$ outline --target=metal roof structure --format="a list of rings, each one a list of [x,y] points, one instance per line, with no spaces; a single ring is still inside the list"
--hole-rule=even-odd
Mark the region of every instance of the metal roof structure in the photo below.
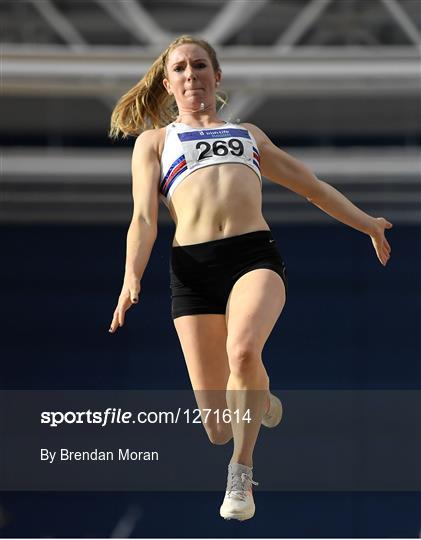
[[[116,0],[0,0],[2,76],[2,136],[3,151],[1,220],[8,222],[29,221],[128,221],[130,214],[129,149],[109,149],[106,134],[110,111],[120,95],[141,78],[158,54],[179,34],[190,33],[208,40],[216,47],[224,74],[222,88],[229,97],[228,106],[221,113],[222,118],[256,123],[287,151],[304,160],[318,176],[335,185],[367,211],[386,213],[392,221],[417,222],[421,220],[419,147],[421,139],[421,6],[416,0]],[[301,199],[270,184],[265,187],[265,215],[278,222],[330,220]]]

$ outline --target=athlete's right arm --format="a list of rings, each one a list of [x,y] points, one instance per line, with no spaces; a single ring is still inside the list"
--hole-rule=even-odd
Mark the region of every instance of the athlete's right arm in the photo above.
[[[132,158],[132,191],[134,203],[132,219],[128,230],[127,237],[125,272],[122,289],[113,316],[109,332],[114,333],[118,327],[123,326],[126,312],[132,305],[137,303],[140,291],[140,282],[148,262],[157,234],[157,229],[159,198],[158,185],[160,173],[160,166],[158,154],[158,130],[149,130],[142,133],[135,142]]]

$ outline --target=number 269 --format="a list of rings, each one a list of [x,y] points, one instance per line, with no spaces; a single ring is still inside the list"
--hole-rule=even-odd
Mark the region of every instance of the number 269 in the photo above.
[[[211,157],[211,153],[214,155],[223,156],[229,153],[236,156],[241,156],[244,152],[244,148],[243,144],[240,140],[236,139],[228,139],[228,141],[222,140],[215,140],[212,145],[205,141],[201,141],[196,144],[196,149],[201,150],[198,159],[199,160]]]

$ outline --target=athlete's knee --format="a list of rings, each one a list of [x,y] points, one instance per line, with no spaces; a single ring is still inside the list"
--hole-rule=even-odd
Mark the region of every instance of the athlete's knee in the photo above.
[[[245,341],[241,342],[237,341],[233,342],[227,342],[227,352],[231,374],[239,375],[243,375],[255,370],[258,369],[259,365],[261,362],[261,351],[257,344],[252,341]]]
[[[215,445],[224,445],[228,443],[232,438],[232,434],[231,433],[227,434],[215,433],[209,434],[208,432],[208,436],[211,443]]]
[[[208,427],[206,429],[207,434],[209,439],[212,444],[217,445],[223,445],[229,442],[232,438],[232,431],[231,426],[229,423],[227,428],[213,427],[212,428]]]

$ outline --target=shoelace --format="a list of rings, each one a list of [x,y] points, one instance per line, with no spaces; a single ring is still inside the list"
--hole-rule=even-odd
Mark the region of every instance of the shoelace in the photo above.
[[[235,495],[235,498],[239,498],[244,501],[246,501],[247,493],[250,489],[252,484],[255,485],[259,485],[258,482],[254,481],[250,476],[245,473],[241,473],[241,475],[235,474],[230,471],[230,475],[227,490],[227,494],[228,498],[232,498],[232,494]]]

